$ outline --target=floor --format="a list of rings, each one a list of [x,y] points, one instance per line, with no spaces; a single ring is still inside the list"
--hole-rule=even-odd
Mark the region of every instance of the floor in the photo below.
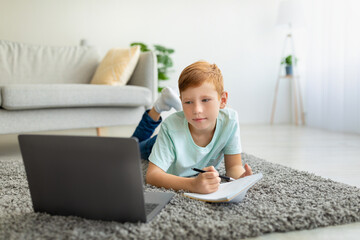
[[[241,127],[241,136],[243,151],[272,162],[277,163],[300,170],[311,172],[323,177],[329,178],[336,181],[359,187],[360,188],[360,134],[344,134],[305,127],[298,127],[291,125],[245,125]],[[343,225],[323,228],[319,228],[312,230],[297,231],[285,233],[274,233],[251,239],[262,240],[273,240],[292,239],[301,240],[310,239],[315,240],[350,239],[352,240],[359,239],[360,233],[360,222]]]
[[[356,186],[360,188],[360,134],[344,134],[306,127],[298,127],[291,125],[276,125],[272,126],[266,125],[247,125],[241,127],[241,134],[243,151],[272,162],[284,165],[300,170],[311,172],[326,178]]]
[[[261,158],[297,169],[314,173],[318,175],[351,185],[356,186],[360,188],[360,135],[356,134],[343,134],[305,127],[298,127],[291,125],[241,125],[241,136],[243,151]],[[359,239],[360,233],[360,222],[350,224],[309,230],[284,233],[277,233],[269,234],[252,239],[260,240],[287,239],[313,239],[317,240],[322,239]],[[0,135],[0,156],[19,154],[16,135]],[[107,136],[121,136],[125,137],[130,136],[135,126],[128,126],[126,127],[118,127],[103,129],[103,134]],[[51,134],[96,135],[95,129],[83,129],[81,130],[61,131],[45,132]]]

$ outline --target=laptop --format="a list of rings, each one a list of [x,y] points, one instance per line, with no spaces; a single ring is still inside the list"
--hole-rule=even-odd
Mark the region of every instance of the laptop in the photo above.
[[[133,138],[125,138],[82,136],[40,135],[21,134],[18,138],[25,168],[34,210],[36,212],[45,212],[53,215],[74,216],[97,220],[127,222],[150,222],[173,197],[174,193],[156,192],[144,192],[140,154],[137,139]]]

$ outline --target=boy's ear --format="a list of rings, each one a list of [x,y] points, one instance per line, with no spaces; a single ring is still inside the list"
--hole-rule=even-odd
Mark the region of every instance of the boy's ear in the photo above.
[[[224,91],[225,92],[222,92],[220,99],[220,109],[221,109],[225,108],[227,103],[228,97],[228,92]]]

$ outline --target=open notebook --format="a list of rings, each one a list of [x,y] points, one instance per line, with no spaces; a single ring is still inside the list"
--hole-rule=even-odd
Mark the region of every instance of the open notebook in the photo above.
[[[208,194],[188,193],[184,193],[185,196],[194,199],[209,202],[239,202],[243,200],[246,194],[247,190],[251,187],[263,177],[262,173],[258,173],[253,175],[238,179],[234,181],[226,183],[220,184],[219,188],[216,192]]]

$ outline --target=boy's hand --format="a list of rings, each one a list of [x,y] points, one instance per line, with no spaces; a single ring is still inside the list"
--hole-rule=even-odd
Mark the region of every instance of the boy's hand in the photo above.
[[[240,178],[252,175],[253,174],[252,171],[251,167],[247,164],[245,164],[244,167],[245,171],[240,177]]]
[[[213,166],[210,166],[202,169],[208,172],[204,173],[200,173],[197,177],[194,178],[193,187],[193,192],[205,194],[214,192],[218,190],[221,180],[217,171]]]

